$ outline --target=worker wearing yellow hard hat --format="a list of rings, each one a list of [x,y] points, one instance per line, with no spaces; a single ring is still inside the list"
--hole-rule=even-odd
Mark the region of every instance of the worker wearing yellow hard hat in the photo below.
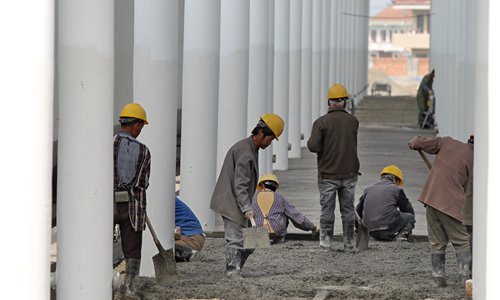
[[[248,227],[248,222],[254,218],[254,212],[252,208],[252,198],[256,190],[259,171],[258,160],[258,150],[267,148],[275,138],[277,141],[283,132],[285,125],[283,119],[278,115],[271,112],[260,117],[250,136],[235,143],[228,151],[225,157],[211,200],[210,208],[222,216],[224,224],[224,231],[226,243],[225,251],[226,259],[226,276],[231,279],[242,278],[241,269],[249,256],[253,253],[253,249],[243,249],[243,228]]]
[[[268,173],[261,176],[258,182],[257,191],[253,196],[252,205],[255,216],[255,221],[258,227],[264,227],[268,229],[272,243],[280,243],[285,241],[285,237],[287,233],[287,228],[290,220],[297,228],[306,231],[310,231],[316,236],[318,228],[304,215],[297,210],[293,204],[288,201],[285,197],[276,191],[279,186],[278,178],[273,173]]]
[[[119,133],[115,135],[113,144],[114,158],[114,224],[120,226],[121,243],[124,256],[126,262],[124,282],[120,289],[122,296],[135,294],[135,282],[139,273],[141,263],[142,233],[145,229],[146,204],[146,190],[149,185],[151,155],[147,146],[137,140],[144,125],[148,123],[145,110],[138,103],[130,103],[124,106],[119,116],[121,127]]]
[[[364,223],[368,228],[370,236],[378,240],[407,240],[414,227],[415,221],[415,215],[414,210],[402,187],[404,184],[403,174],[400,168],[395,165],[388,165],[381,170],[379,180],[366,188],[363,193],[356,208],[357,212],[362,219]]]

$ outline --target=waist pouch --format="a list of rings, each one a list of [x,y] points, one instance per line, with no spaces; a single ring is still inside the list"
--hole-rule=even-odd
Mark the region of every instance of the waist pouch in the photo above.
[[[128,202],[129,200],[129,195],[127,191],[117,191],[119,192],[114,192],[114,201],[118,203],[123,202]]]

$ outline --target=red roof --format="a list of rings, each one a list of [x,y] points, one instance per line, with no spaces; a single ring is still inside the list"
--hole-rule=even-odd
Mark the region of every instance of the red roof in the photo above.
[[[400,19],[411,18],[413,15],[411,10],[401,9],[395,9],[393,6],[389,6],[371,18],[374,19]]]

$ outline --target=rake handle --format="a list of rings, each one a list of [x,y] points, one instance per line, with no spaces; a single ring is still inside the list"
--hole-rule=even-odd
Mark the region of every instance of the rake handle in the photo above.
[[[430,171],[431,168],[432,170],[432,165],[426,156],[423,152],[422,150],[418,150],[418,152],[426,164]]]

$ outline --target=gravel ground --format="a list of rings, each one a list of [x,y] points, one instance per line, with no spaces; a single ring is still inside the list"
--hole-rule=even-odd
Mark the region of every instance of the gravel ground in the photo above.
[[[463,299],[463,285],[459,283],[458,271],[453,250],[450,245],[447,254],[448,259],[446,263],[448,287],[444,288],[434,287],[431,276],[430,255],[428,242],[384,242],[370,241],[369,249],[355,254],[319,249],[317,241],[288,241],[282,244],[274,245],[270,248],[258,249],[250,256],[242,272],[244,278],[240,280],[230,280],[224,277],[224,239],[207,239],[199,261],[177,264],[179,280],[170,287],[157,286],[154,278],[140,277],[138,286],[142,291],[142,299]],[[341,244],[337,240],[336,247],[340,248]]]

